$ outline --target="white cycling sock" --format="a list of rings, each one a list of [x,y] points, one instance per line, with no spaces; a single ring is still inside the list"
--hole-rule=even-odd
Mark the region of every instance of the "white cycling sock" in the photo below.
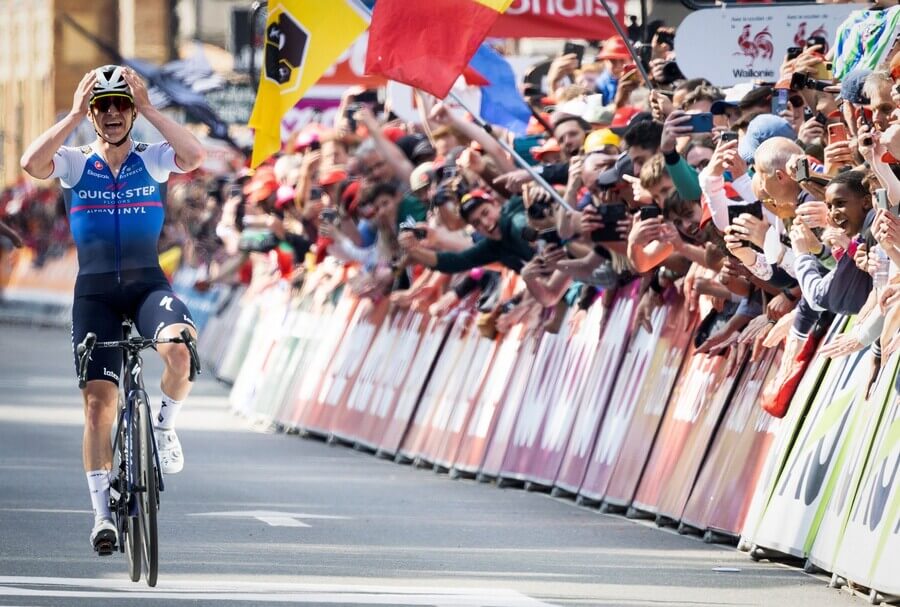
[[[92,506],[96,518],[111,518],[109,503],[110,494],[109,471],[105,470],[86,471],[87,481],[90,489]]]
[[[182,407],[183,401],[178,401],[163,394],[161,400],[162,402],[159,413],[156,418],[155,427],[169,430],[174,428],[174,423],[176,418]]]

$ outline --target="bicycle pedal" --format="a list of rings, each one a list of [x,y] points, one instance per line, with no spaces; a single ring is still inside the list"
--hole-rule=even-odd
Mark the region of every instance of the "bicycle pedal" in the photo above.
[[[94,540],[94,550],[100,556],[108,556],[112,555],[116,548],[115,534],[111,532],[106,533],[102,533]]]

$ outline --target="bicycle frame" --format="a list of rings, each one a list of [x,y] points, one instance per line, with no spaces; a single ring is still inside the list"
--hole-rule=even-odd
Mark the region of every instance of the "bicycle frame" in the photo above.
[[[143,363],[139,350],[126,349],[122,387],[123,399],[123,405],[119,412],[119,418],[113,446],[113,453],[115,454],[122,428],[131,428],[134,422],[135,410],[135,404],[138,400],[138,396],[143,395],[145,402],[150,402],[143,385],[142,371]],[[137,474],[134,459],[134,450],[131,441],[131,432],[124,433],[126,443],[123,450],[125,461],[126,483],[126,491],[128,495],[138,493],[146,488],[137,484]],[[154,458],[156,465],[157,480],[160,492],[164,490],[163,475],[158,472],[161,470],[155,437],[151,433]],[[129,507],[129,516],[136,516],[136,502],[132,501]]]

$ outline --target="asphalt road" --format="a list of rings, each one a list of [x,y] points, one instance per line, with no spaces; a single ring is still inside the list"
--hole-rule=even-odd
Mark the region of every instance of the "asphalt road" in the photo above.
[[[92,519],[81,461],[81,404],[72,376],[68,331],[0,326],[0,605],[336,605],[530,606],[557,605],[792,605],[864,605],[863,601],[827,587],[824,580],[781,565],[752,562],[742,553],[615,516],[604,515],[549,496],[448,478],[346,449],[292,436],[255,433],[227,410],[226,389],[205,377],[198,384],[177,425],[187,458],[184,472],[168,477],[160,514],[161,565],[157,589],[128,581],[124,556],[101,558],[92,553],[88,540]],[[161,366],[147,364],[147,384],[155,384]]]

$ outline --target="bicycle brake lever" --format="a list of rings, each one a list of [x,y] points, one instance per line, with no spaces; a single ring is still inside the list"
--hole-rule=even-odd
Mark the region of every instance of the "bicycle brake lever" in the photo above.
[[[96,343],[97,337],[95,333],[88,333],[80,344],[76,348],[76,352],[79,360],[78,379],[79,389],[85,389],[87,382],[86,378],[87,368],[87,363],[93,348]]]
[[[198,374],[202,373],[201,365],[198,354],[196,350],[196,342],[187,329],[183,329],[180,334],[182,340],[184,344],[188,349],[191,362],[189,376],[189,381],[193,382]]]

